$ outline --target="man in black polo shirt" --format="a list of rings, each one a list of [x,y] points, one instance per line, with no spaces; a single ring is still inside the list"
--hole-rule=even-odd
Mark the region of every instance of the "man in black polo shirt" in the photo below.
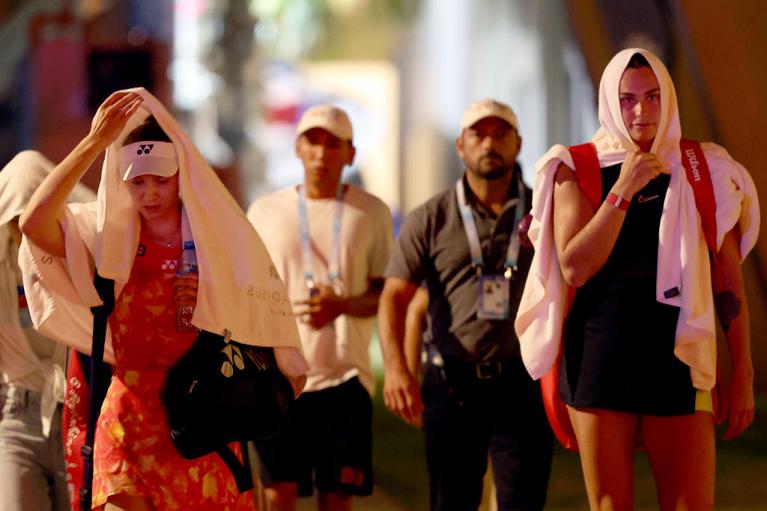
[[[499,510],[540,510],[544,506],[550,470],[553,438],[542,404],[539,383],[532,381],[523,366],[513,324],[533,251],[518,227],[530,208],[530,191],[523,183],[517,160],[521,144],[516,116],[508,105],[488,99],[473,103],[464,113],[455,147],[467,170],[453,188],[437,195],[410,213],[404,221],[385,274],[386,280],[379,307],[379,327],[385,366],[384,398],[387,406],[404,420],[417,425],[423,421],[433,511],[478,509],[489,452],[492,463]],[[428,360],[420,393],[415,375],[408,370],[403,350],[404,324],[408,305],[421,281],[428,286],[431,329]]]

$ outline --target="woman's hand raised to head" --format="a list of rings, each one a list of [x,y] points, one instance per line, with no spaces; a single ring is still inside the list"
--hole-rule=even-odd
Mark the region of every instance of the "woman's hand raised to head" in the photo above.
[[[143,98],[135,92],[128,92],[120,91],[112,94],[100,105],[92,121],[89,136],[99,142],[104,148],[116,140],[124,128],[128,120],[140,107],[143,102]]]
[[[64,237],[59,221],[69,195],[82,176],[99,155],[120,135],[128,120],[138,109],[144,100],[141,96],[132,92],[116,92],[109,96],[100,106],[93,119],[90,132],[44,180],[34,193],[20,219],[20,227],[23,233],[36,245],[49,254],[61,257],[66,256]]]

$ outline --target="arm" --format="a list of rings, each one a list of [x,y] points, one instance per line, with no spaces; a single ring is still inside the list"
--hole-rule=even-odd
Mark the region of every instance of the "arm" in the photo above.
[[[369,284],[365,293],[355,296],[338,296],[330,285],[322,284],[317,285],[318,294],[306,300],[301,300],[294,302],[296,315],[315,329],[320,329],[340,315],[348,315],[358,317],[369,317],[375,315],[377,310],[383,282],[382,278],[369,279]]]
[[[319,284],[317,288],[318,293],[306,300],[300,300],[293,303],[297,306],[296,312],[304,321],[316,329],[320,329],[340,315],[345,315],[364,318],[374,316],[378,309],[379,300],[384,281],[383,274],[387,264],[391,246],[392,230],[390,213],[388,207],[376,199],[380,207],[371,213],[372,223],[368,224],[373,234],[372,242],[368,249],[366,258],[367,266],[368,286],[363,294],[352,296],[338,296],[330,285]],[[366,257],[362,252],[358,252],[356,257]],[[252,209],[255,218],[256,212],[255,207]]]
[[[627,213],[606,203],[602,203],[597,211],[593,212],[591,206],[579,187],[574,171],[561,163],[555,176],[553,210],[553,231],[557,254],[564,279],[573,287],[580,287],[594,275],[604,265],[613,249]],[[653,154],[643,153],[629,153],[621,167],[620,176],[610,191],[629,201],[640,190],[651,180],[665,170]]]
[[[134,93],[114,93],[100,106],[92,122],[91,130],[62,162],[51,171],[34,193],[20,219],[20,229],[37,246],[52,255],[60,257],[65,257],[64,236],[59,221],[65,207],[67,198],[81,178],[98,156],[118,137],[131,115],[140,107],[142,99]]]
[[[404,348],[405,322],[408,307],[418,287],[411,282],[396,278],[387,278],[385,283],[380,302],[378,316],[378,325],[385,370],[384,393],[384,400],[386,405],[391,411],[411,424],[419,425],[423,407],[421,402],[417,379],[408,369]]]
[[[421,358],[423,339],[423,334],[426,327],[426,318],[428,311],[429,296],[425,288],[418,288],[415,293],[407,309],[407,313],[405,322],[404,345],[405,355],[408,369],[412,374],[417,376],[420,374]]]
[[[734,439],[744,432],[753,421],[755,409],[753,385],[754,371],[750,348],[749,325],[749,317],[740,262],[738,233],[734,229],[726,234],[719,252],[712,259],[712,276],[714,297],[718,318],[725,333],[732,366],[731,381],[719,392],[720,402],[717,419],[719,423],[728,422],[728,427],[724,439]]]

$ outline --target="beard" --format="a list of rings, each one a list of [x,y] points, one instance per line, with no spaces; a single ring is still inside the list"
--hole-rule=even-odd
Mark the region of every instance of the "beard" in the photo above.
[[[499,155],[495,153],[489,153],[479,158],[473,168],[469,167],[468,170],[479,177],[488,180],[496,180],[504,177],[508,174],[513,171],[514,166],[513,164],[509,164]]]

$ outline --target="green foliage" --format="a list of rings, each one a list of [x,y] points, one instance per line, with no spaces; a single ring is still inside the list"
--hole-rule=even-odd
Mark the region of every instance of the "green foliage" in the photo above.
[[[415,0],[250,0],[250,12],[259,20],[256,29],[261,46],[272,56],[284,58],[335,59],[358,58],[388,58],[401,28],[416,18],[419,2]]]

